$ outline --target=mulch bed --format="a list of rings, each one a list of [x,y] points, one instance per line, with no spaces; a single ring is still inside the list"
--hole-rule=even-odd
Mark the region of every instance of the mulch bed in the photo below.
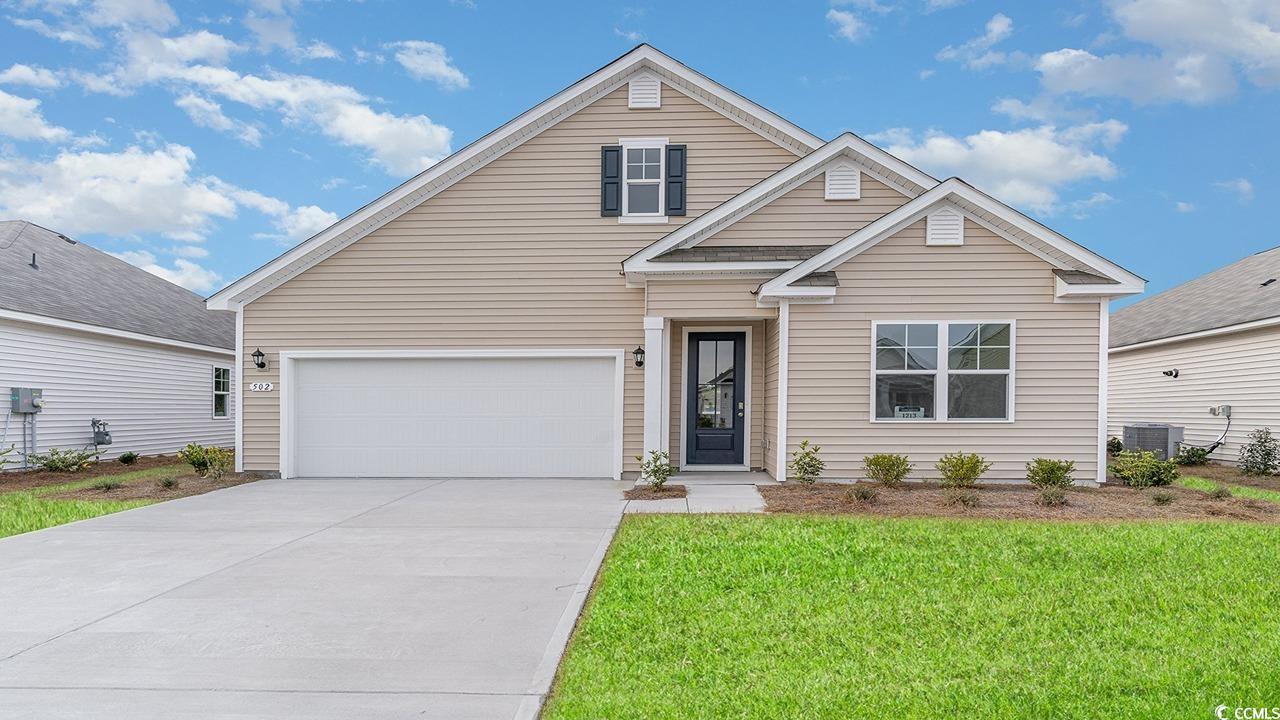
[[[1197,466],[1183,466],[1179,468],[1179,474],[1183,476],[1204,478],[1217,482],[1238,485],[1250,486],[1263,489],[1280,491],[1280,477],[1263,475],[1247,475],[1233,466],[1220,464],[1208,464]]]
[[[686,487],[682,485],[666,485],[658,490],[648,485],[634,487],[626,491],[623,496],[629,500],[649,500],[678,499],[687,497]]]
[[[139,500],[160,501],[202,494],[211,491],[247,483],[260,479],[258,475],[243,473],[228,473],[218,479],[202,478],[194,474],[175,477],[177,484],[172,487],[164,487],[160,480],[153,479],[131,482],[121,487],[105,491],[91,487],[50,495],[51,498],[64,499],[100,501],[109,500]]]
[[[96,463],[78,472],[54,472],[42,470],[11,470],[0,474],[0,493],[3,493],[71,482],[109,475],[115,475],[135,471],[176,464],[180,462],[176,455],[158,455],[154,456],[140,456],[133,465],[125,465],[113,459]]]
[[[978,486],[978,506],[947,505],[944,501],[946,491],[935,484],[909,484],[899,489],[891,489],[868,483],[879,491],[874,502],[862,503],[852,497],[852,485],[828,483],[810,485],[759,486],[768,512],[783,513],[846,514],[900,517],[949,517],[1048,520],[1232,520],[1272,523],[1280,522],[1280,504],[1241,498],[1213,499],[1206,492],[1173,486],[1143,489],[1109,486],[1098,488],[1079,487],[1068,490],[1068,505],[1061,507],[1046,507],[1036,504],[1037,490],[1027,486]],[[1156,493],[1170,493],[1174,499],[1169,505],[1156,505],[1152,499]]]

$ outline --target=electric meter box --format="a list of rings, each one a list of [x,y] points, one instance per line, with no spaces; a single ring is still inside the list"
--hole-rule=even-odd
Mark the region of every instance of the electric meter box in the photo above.
[[[26,388],[12,387],[11,392],[11,412],[18,414],[40,413],[44,405],[42,388]]]

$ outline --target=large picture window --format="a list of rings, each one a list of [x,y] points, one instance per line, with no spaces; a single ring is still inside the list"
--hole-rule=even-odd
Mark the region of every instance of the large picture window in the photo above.
[[[1012,419],[1012,388],[1014,345],[1014,324],[1010,322],[878,322],[873,324],[873,419],[879,421],[1006,421]]]

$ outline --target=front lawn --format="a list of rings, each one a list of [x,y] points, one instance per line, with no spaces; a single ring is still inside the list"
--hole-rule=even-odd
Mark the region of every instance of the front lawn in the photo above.
[[[1090,523],[792,516],[629,516],[623,523],[577,630],[543,717],[553,720],[620,718],[1084,717],[1108,718],[1207,717],[1220,705],[1280,706],[1280,589],[1275,558],[1280,556],[1280,527],[1240,523]]]

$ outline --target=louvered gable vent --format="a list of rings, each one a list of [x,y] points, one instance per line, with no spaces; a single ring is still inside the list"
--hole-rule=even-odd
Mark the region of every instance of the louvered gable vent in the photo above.
[[[959,246],[964,244],[964,219],[963,214],[953,208],[943,207],[927,215],[926,244],[933,246]]]
[[[640,74],[631,79],[628,85],[629,91],[628,96],[630,109],[657,109],[661,107],[661,82],[656,76],[649,74]]]
[[[828,169],[825,174],[825,200],[853,200],[860,199],[860,172],[857,167],[849,164],[839,164]]]

